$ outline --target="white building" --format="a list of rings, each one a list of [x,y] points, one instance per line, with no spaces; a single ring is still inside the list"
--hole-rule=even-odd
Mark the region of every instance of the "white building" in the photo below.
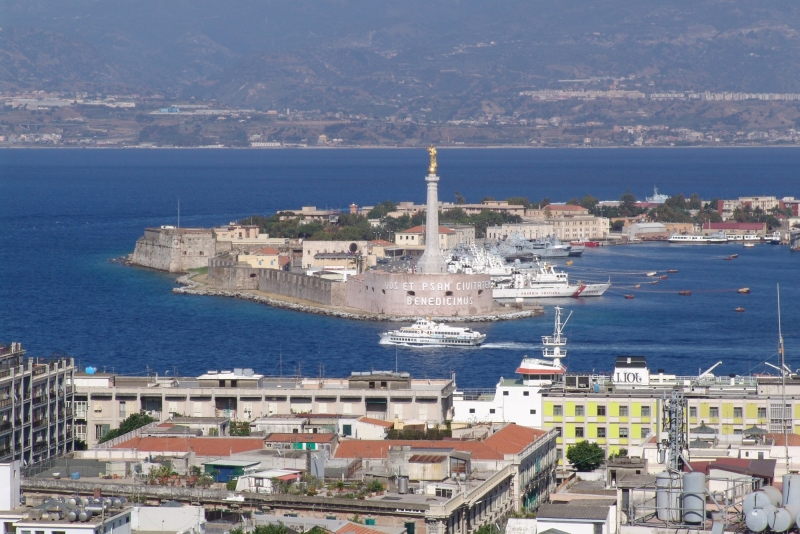
[[[274,490],[273,484],[273,480],[289,483],[296,481],[301,475],[301,471],[286,469],[270,469],[272,470],[259,471],[242,475],[237,479],[236,492],[247,492],[267,494],[272,494]]]
[[[532,240],[549,236],[554,234],[554,225],[544,222],[528,222],[524,223],[508,223],[498,226],[492,226],[487,228],[486,233],[486,238],[495,241],[500,241],[506,239],[513,234],[518,234],[527,239]]]
[[[537,512],[537,530],[540,534],[544,534],[547,530],[554,529],[569,534],[616,534],[616,505],[610,505],[603,502],[595,503],[589,501],[571,502],[567,504],[561,504],[547,503],[540,506]]]
[[[204,508],[200,506],[189,506],[174,501],[170,501],[159,506],[152,507],[146,506],[135,506],[131,512],[131,527],[134,533],[138,531],[149,532],[161,532],[165,534],[204,534],[206,522]]]

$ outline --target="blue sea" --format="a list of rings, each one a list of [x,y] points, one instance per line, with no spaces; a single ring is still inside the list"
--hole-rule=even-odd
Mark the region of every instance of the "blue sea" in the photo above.
[[[351,204],[368,205],[388,199],[424,202],[427,155],[424,150],[84,150],[0,150],[0,342],[21,341],[32,356],[71,355],[80,363],[119,373],[199,374],[207,370],[249,366],[262,373],[344,376],[355,370],[400,368],[417,377],[443,377],[455,373],[460,387],[492,387],[501,376],[511,377],[523,355],[538,355],[540,336],[552,332],[553,304],[573,313],[567,328],[570,354],[566,361],[571,370],[611,371],[616,355],[646,355],[651,369],[690,375],[723,360],[716,373],[766,372],[763,361],[776,362],[778,334],[776,284],[780,284],[788,364],[800,368],[800,256],[782,247],[636,245],[590,249],[568,269],[575,279],[613,281],[613,289],[601,298],[545,300],[545,317],[475,326],[489,335],[486,346],[472,349],[417,349],[380,346],[377,336],[388,324],[350,321],[303,314],[230,299],[173,295],[176,276],[109,263],[109,259],[130,253],[145,227],[177,223],[177,204],[180,197],[182,226],[208,226],[303,205],[345,208]],[[468,201],[515,196],[563,201],[590,193],[602,199],[616,199],[628,189],[641,199],[656,186],[665,194],[698,193],[703,199],[757,195],[800,196],[800,149],[520,150],[439,150],[440,198],[450,200],[458,190]],[[646,271],[679,270],[657,285],[647,284]],[[751,287],[750,295],[737,294],[736,288]],[[740,255],[735,261],[721,261],[734,252]],[[679,290],[692,290],[691,297],[678,296]]]

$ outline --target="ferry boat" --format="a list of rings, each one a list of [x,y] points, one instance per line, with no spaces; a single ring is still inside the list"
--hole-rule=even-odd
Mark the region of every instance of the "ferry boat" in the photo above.
[[[722,232],[708,235],[693,235],[673,234],[668,239],[668,243],[679,244],[724,244],[728,242],[727,235]]]
[[[515,270],[508,279],[493,281],[493,299],[498,300],[537,299],[541,298],[602,296],[611,285],[610,278],[607,283],[570,283],[566,272],[557,272],[552,265],[547,263],[538,264],[538,269],[524,272]]]
[[[456,327],[434,322],[429,318],[423,318],[416,321],[413,325],[395,330],[379,334],[382,344],[387,344],[421,346],[478,346],[486,339],[486,335],[465,327]]]

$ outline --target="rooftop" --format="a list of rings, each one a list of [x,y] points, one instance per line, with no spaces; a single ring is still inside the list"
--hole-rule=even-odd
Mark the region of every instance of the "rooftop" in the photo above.
[[[302,434],[296,433],[271,433],[263,440],[266,442],[301,443],[329,443],[335,440],[336,435],[332,433],[311,434],[307,433]]]
[[[426,230],[424,225],[423,225],[410,228],[406,230],[395,232],[398,234],[424,234]],[[453,234],[457,233],[452,229],[444,226],[439,226],[439,234]]]
[[[114,449],[134,449],[147,452],[186,452],[193,451],[198,456],[226,456],[243,452],[264,449],[264,443],[262,438],[233,437],[190,437],[137,437],[115,445]]]
[[[600,505],[574,504],[562,504],[544,503],[539,508],[537,512],[537,519],[564,519],[578,521],[582,520],[589,521],[605,521],[608,517],[610,507],[604,504]]]
[[[365,416],[358,418],[358,421],[363,423],[370,424],[387,428],[393,428],[395,424],[391,421],[388,421],[371,418]]]

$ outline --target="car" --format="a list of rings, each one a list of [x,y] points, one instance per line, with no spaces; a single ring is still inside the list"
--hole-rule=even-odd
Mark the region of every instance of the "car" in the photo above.
[[[405,255],[400,257],[401,260],[411,260],[412,258],[412,256],[410,255]]]
[[[389,259],[387,258],[378,258],[377,261],[378,264],[387,264],[389,263]]]

